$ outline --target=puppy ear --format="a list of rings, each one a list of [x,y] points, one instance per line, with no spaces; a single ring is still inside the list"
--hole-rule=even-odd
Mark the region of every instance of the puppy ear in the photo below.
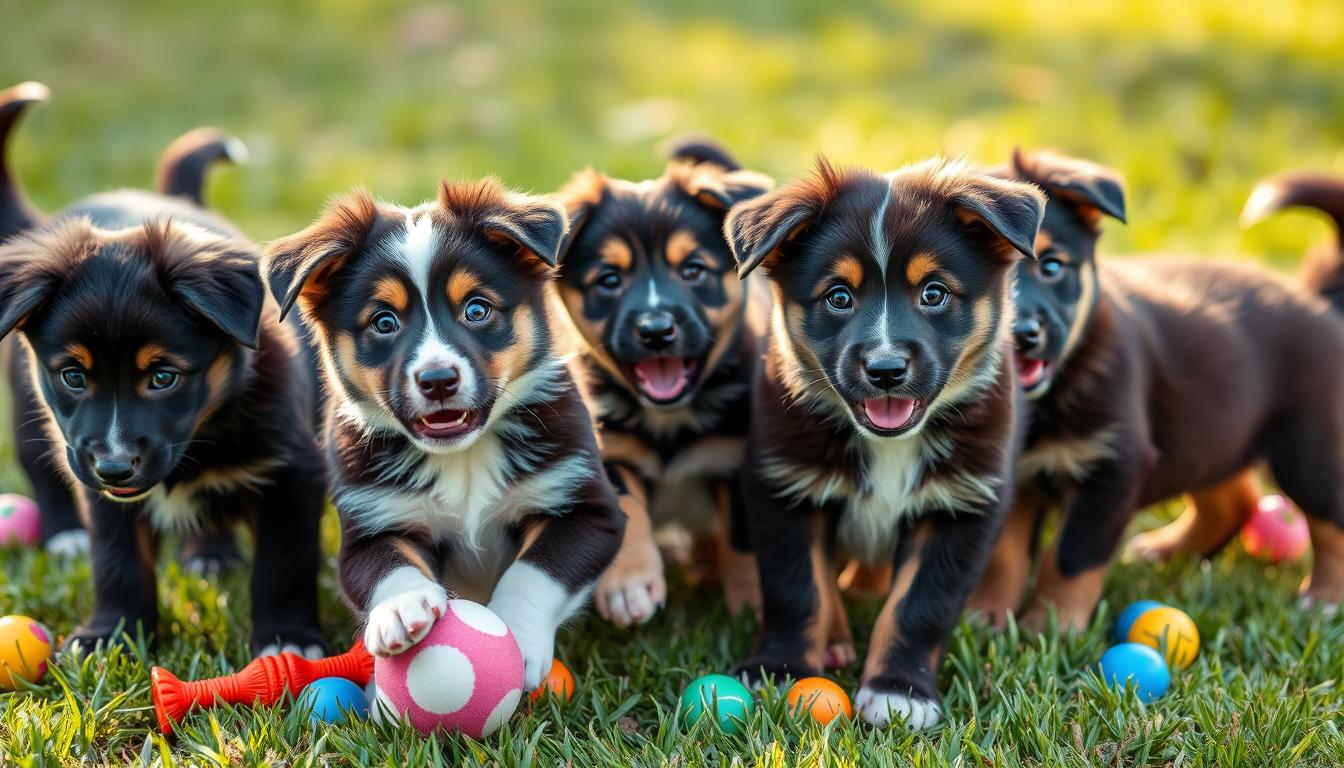
[[[554,267],[559,263],[560,251],[569,227],[569,219],[563,207],[557,201],[538,196],[509,193],[507,206],[482,220],[481,225],[489,237],[505,240],[539,260],[547,267]]]
[[[796,237],[825,207],[837,193],[843,177],[823,157],[818,159],[813,177],[792,182],[766,194],[733,206],[725,219],[724,232],[738,265],[738,275],[743,278],[763,263],[770,270],[783,245]]]
[[[169,295],[208,321],[232,339],[249,348],[256,349],[265,291],[259,272],[259,254],[247,244],[201,232],[187,231],[169,221],[149,221],[143,228],[144,247],[149,260],[159,266],[161,280]]]
[[[261,260],[261,270],[267,286],[279,305],[282,320],[301,297],[309,309],[319,304],[326,294],[325,280],[340,267],[348,256],[360,248],[377,218],[376,204],[370,194],[360,187],[347,194],[331,200],[315,222],[301,232],[270,242]]]
[[[1114,170],[1098,164],[1049,152],[1027,153],[1015,147],[1012,163],[1019,176],[1042,186],[1051,196],[1059,198],[1075,206],[1086,221],[1095,228],[1099,228],[1101,214],[1110,216],[1124,223],[1126,219],[1124,185],[1120,175]]]
[[[1001,256],[1008,260],[1016,260],[1020,255],[1036,259],[1034,243],[1044,212],[1045,196],[1034,185],[977,174],[969,174],[957,187],[951,199],[958,217],[965,223],[983,226],[995,238],[1008,247],[999,249]]]
[[[563,266],[565,259],[582,229],[588,222],[607,194],[607,178],[591,168],[586,168],[573,176],[555,196],[565,208],[568,219],[568,231],[557,256],[557,264]]]
[[[70,273],[76,264],[88,255],[98,245],[88,218],[79,218],[67,222],[54,229],[16,236],[0,247],[0,339],[23,325],[28,317],[46,302]]]
[[[726,171],[717,165],[709,164],[698,164],[689,168],[680,184],[686,193],[707,207],[715,211],[726,212],[738,203],[754,198],[770,190],[774,185],[773,179],[763,174],[745,170]]]

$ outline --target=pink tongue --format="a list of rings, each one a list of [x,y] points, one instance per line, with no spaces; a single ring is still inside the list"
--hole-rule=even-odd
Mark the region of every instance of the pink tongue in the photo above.
[[[659,357],[643,360],[634,365],[635,372],[646,394],[657,400],[670,400],[681,394],[687,382],[685,359],[678,357]]]
[[[1045,366],[1044,361],[1036,360],[1021,360],[1019,366],[1019,371],[1021,384],[1025,387],[1031,387],[1037,384],[1043,376]]]
[[[891,397],[869,398],[864,401],[865,411],[868,418],[876,428],[887,430],[899,428],[909,421],[915,405],[915,400]]]

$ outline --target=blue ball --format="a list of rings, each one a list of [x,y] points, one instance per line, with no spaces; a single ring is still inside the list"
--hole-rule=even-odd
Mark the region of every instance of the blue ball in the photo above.
[[[345,721],[347,712],[353,711],[358,718],[365,719],[368,715],[368,704],[363,690],[350,680],[337,677],[329,677],[316,680],[304,689],[299,699],[299,704],[309,709],[311,720],[329,723],[340,723]]]
[[[1162,607],[1162,603],[1152,600],[1142,600],[1132,603],[1121,611],[1116,620],[1114,628],[1114,639],[1118,642],[1127,642],[1130,630],[1135,621],[1144,613],[1153,608]]]
[[[1139,643],[1126,642],[1115,645],[1106,651],[1101,658],[1099,672],[1105,684],[1113,688],[1123,689],[1127,683],[1132,683],[1141,699],[1146,702],[1151,702],[1165,694],[1171,683],[1170,672],[1162,655],[1149,646]]]

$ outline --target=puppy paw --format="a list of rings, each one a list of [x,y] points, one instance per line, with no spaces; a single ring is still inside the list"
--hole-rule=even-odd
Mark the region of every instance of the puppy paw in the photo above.
[[[365,648],[374,656],[390,656],[404,652],[421,640],[446,610],[449,598],[446,591],[441,585],[427,583],[423,586],[393,595],[375,606],[369,612],[364,634]]]
[[[310,644],[303,646],[293,643],[280,644],[272,643],[264,646],[255,654],[256,658],[278,655],[282,653],[292,653],[311,660],[322,659],[325,655],[324,646],[317,644]]]
[[[826,652],[825,669],[830,670],[837,670],[853,664],[857,659],[857,653],[852,642],[843,641],[829,643]]]
[[[649,547],[646,551],[626,557],[623,551],[597,582],[594,594],[594,600],[597,611],[603,618],[619,626],[627,626],[646,623],[666,601],[666,585],[662,560],[655,547]]]
[[[855,708],[862,719],[869,724],[878,728],[886,728],[894,723],[901,724],[912,731],[933,727],[942,720],[942,707],[938,701],[879,689],[865,685],[859,692],[854,701]]]
[[[45,549],[48,554],[58,557],[71,559],[86,556],[90,550],[90,540],[88,532],[81,528],[73,528],[53,534],[45,544]]]
[[[768,680],[779,686],[787,680],[796,680],[819,675],[820,670],[803,658],[788,659],[766,654],[758,654],[749,658],[736,668],[734,675],[743,681],[751,690],[760,690]]]

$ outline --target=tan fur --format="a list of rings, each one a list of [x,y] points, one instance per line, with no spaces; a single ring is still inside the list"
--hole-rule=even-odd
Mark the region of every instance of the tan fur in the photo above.
[[[602,257],[603,263],[623,271],[627,271],[631,268],[633,261],[632,251],[627,243],[621,237],[613,236],[604,241],[599,248],[599,253]]]
[[[678,229],[668,238],[665,250],[666,261],[671,267],[676,268],[698,250],[700,246],[690,231],[683,229]]]
[[[862,284],[864,277],[864,271],[861,261],[852,255],[847,255],[838,259],[832,268],[832,275],[838,278],[850,287],[857,287]],[[825,286],[818,286],[825,289]]]
[[[1008,613],[1018,611],[1029,582],[1031,566],[1032,537],[1037,521],[1039,510],[1034,499],[1020,497],[1015,499],[1003,529],[991,553],[988,563],[977,588],[968,602],[966,610],[979,614],[995,628],[1006,627]]]
[[[65,346],[66,353],[81,367],[87,370],[92,368],[94,363],[92,352],[86,346],[76,343],[70,343]]]
[[[921,252],[912,256],[907,263],[906,270],[906,278],[908,283],[913,286],[919,286],[939,269],[939,261],[933,253]]]
[[[481,289],[482,281],[477,275],[466,269],[459,267],[452,272],[447,284],[447,296],[454,306],[461,306],[469,296]]]
[[[898,613],[900,605],[908,594],[920,568],[924,547],[930,534],[930,524],[926,521],[914,531],[909,557],[895,573],[891,590],[873,626],[862,679],[870,679],[882,673],[885,659],[892,646],[900,640]]]
[[[525,372],[534,353],[537,335],[536,318],[530,306],[522,305],[513,313],[514,340],[507,348],[488,362],[492,377],[497,381],[505,382],[515,380]]]
[[[392,307],[399,313],[405,313],[409,305],[409,296],[404,283],[401,280],[388,276],[378,279],[371,294],[371,299]],[[449,287],[450,297],[452,290],[452,282],[450,279]],[[458,275],[454,274],[454,279]]]

